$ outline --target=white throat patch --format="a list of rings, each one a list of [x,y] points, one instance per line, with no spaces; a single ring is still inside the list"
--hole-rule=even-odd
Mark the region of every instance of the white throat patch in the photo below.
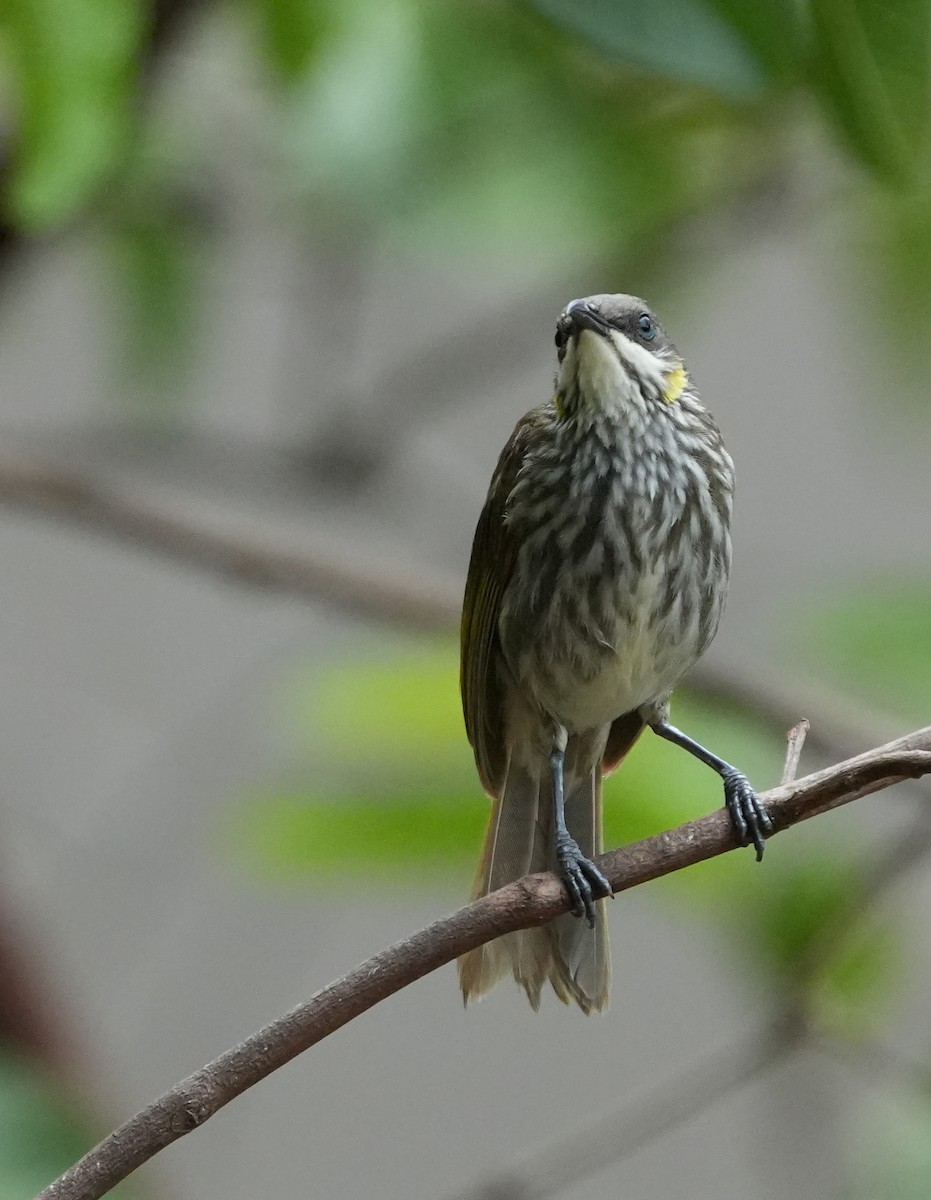
[[[642,406],[647,397],[642,394],[642,387],[658,396],[663,396],[667,386],[667,373],[661,360],[619,331],[611,330],[605,335],[584,329],[572,339],[560,369],[557,382],[560,391],[565,394],[572,389],[573,381],[588,402],[596,404],[605,411],[622,410],[632,405]]]

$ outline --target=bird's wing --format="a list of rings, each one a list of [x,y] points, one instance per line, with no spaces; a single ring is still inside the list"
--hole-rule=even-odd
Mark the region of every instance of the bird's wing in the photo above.
[[[474,751],[479,774],[486,791],[493,796],[500,796],[507,768],[507,751],[504,726],[504,690],[498,628],[502,597],[510,579],[517,556],[518,543],[506,520],[506,505],[525,457],[533,425],[533,414],[528,414],[518,424],[500,456],[475,533],[465,592],[461,625],[461,694],[467,734]]]

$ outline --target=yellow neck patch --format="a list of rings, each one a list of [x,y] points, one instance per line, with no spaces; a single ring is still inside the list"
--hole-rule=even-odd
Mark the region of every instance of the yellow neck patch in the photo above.
[[[666,386],[663,393],[663,399],[670,404],[677,403],[688,383],[688,377],[684,367],[681,363],[667,376]]]

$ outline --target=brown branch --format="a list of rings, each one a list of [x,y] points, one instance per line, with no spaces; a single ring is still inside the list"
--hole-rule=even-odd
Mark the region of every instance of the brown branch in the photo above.
[[[221,575],[242,584],[293,594],[307,600],[334,604],[347,611],[397,625],[425,630],[450,629],[459,620],[459,591],[420,580],[413,584],[408,576],[375,573],[369,568],[319,553],[298,553],[270,546],[241,532],[232,533],[178,516],[80,472],[66,470],[56,465],[8,459],[0,461],[0,503],[73,523]]]
[[[207,521],[173,513],[126,489],[57,463],[10,455],[0,458],[0,505],[64,521],[218,575],[237,584],[281,592],[311,603],[331,604],[343,612],[416,631],[445,631],[456,627],[460,613],[461,582],[448,576],[430,577],[358,563],[319,548],[286,549],[237,529],[220,528]],[[689,679],[689,687],[705,698],[735,705],[769,723],[794,725],[800,706],[812,717],[808,744],[831,757],[854,755],[858,746],[895,736],[887,714],[872,711],[831,690],[774,678],[773,673],[700,663]]]
[[[542,924],[569,910],[568,897],[556,876],[546,873],[526,877],[438,921],[380,953],[188,1077],[120,1127],[39,1195],[41,1200],[96,1200],[169,1143],[198,1127],[238,1095],[375,1004],[465,952],[508,932]],[[931,772],[931,726],[896,741],[763,795],[776,831],[880,789]],[[725,811],[719,810],[696,821],[599,857],[599,863],[617,893],[736,848],[733,830]]]
[[[368,561],[364,565],[318,547],[284,548],[240,530],[218,527],[205,520],[176,514],[118,485],[113,485],[58,463],[10,455],[0,458],[0,505],[66,522],[216,574],[235,583],[291,595],[310,603],[332,604],[342,612],[416,631],[447,631],[458,624],[462,582],[449,576],[426,577],[410,570],[382,569]],[[793,725],[801,708],[809,714],[812,726],[807,744],[830,758],[852,755],[860,745],[895,736],[887,713],[875,712],[832,690],[776,678],[770,669],[763,672],[701,662],[689,678],[688,686],[704,698],[734,705],[768,723]]]
[[[926,806],[890,846],[877,852],[870,861],[860,888],[849,891],[842,908],[823,925],[795,965],[792,984],[780,1010],[743,1037],[739,1044],[716,1052],[699,1063],[693,1064],[651,1092],[607,1115],[600,1113],[584,1125],[562,1131],[531,1154],[526,1151],[473,1186],[456,1194],[457,1200],[544,1200],[639,1151],[645,1146],[684,1125],[718,1101],[782,1061],[786,1053],[811,1040],[813,1032],[806,994],[817,974],[843,950],[865,916],[899,878],[925,858],[931,849],[931,812]],[[805,719],[789,730],[783,785],[795,778],[798,757],[808,731]]]

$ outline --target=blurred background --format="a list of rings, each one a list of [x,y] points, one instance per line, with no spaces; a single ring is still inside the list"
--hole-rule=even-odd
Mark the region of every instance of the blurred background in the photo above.
[[[739,470],[734,579],[725,627],[675,707],[676,721],[767,787],[779,781],[788,725],[810,718],[803,773],[928,722],[931,640],[929,4],[924,0],[327,0],[4,0],[0,31],[0,1200],[31,1195],[134,1109],[321,985],[467,898],[487,812],[458,715],[456,621],[474,525],[498,451],[520,414],[549,396],[554,320],[569,298],[601,291],[635,291],[659,311],[723,428]],[[510,1200],[602,1194],[652,1199],[931,1196],[931,812],[927,787],[904,785],[780,836],[759,868],[744,852],[624,895],[611,905],[616,994],[609,1014],[588,1020],[549,997],[536,1017],[510,983],[464,1013],[451,966],[377,1007],[167,1150],[119,1191],[129,1197],[375,1196]],[[630,841],[719,805],[719,787],[687,755],[644,739],[608,788],[608,844]]]

